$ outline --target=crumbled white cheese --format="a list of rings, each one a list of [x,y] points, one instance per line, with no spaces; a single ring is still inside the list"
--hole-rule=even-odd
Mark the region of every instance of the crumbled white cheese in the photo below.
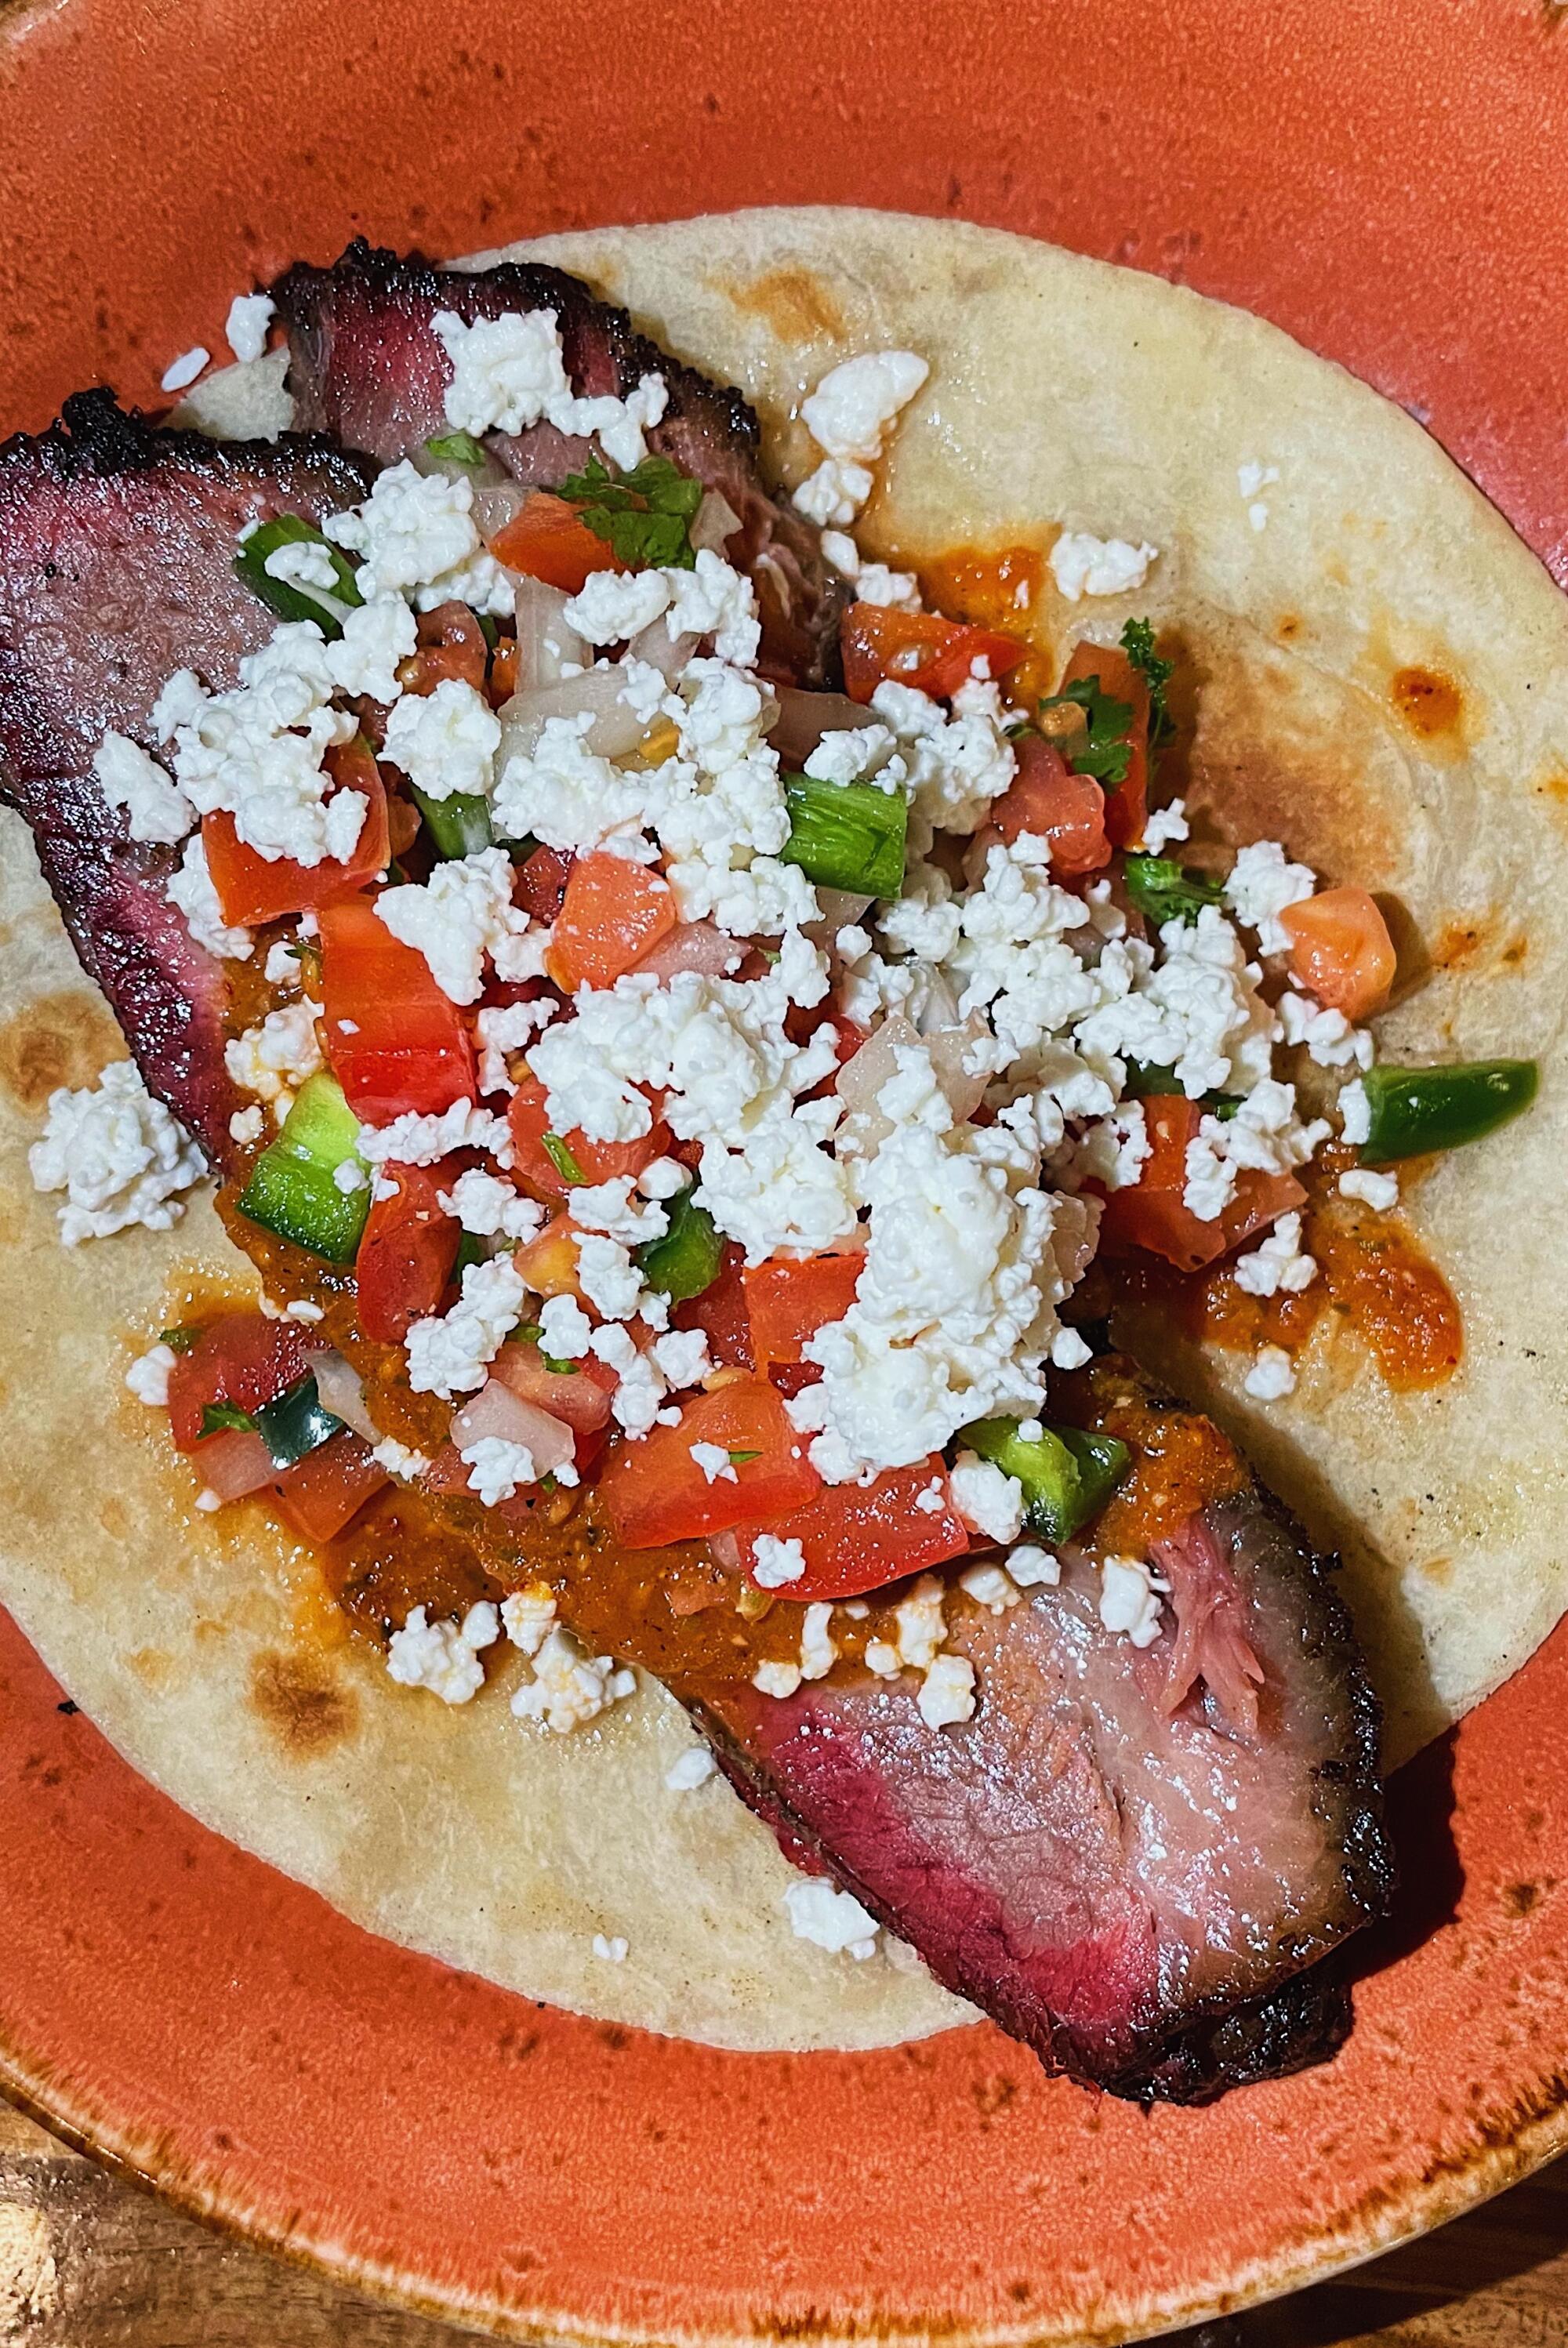
[[[207,865],[203,843],[199,834],[188,840],[181,865],[166,883],[166,895],[182,914],[194,942],[221,958],[248,960],[253,944],[251,932],[242,926],[224,924],[220,901]]]
[[[566,372],[555,311],[509,311],[499,317],[465,322],[455,312],[437,311],[431,323],[453,366],[444,397],[445,414],[455,428],[479,435],[492,430],[517,435],[544,418],[568,438],[595,436],[613,464],[624,471],[634,469],[647,452],[644,433],[661,420],[667,404],[667,389],[662,376],[645,376],[625,400],[611,396],[576,397]]]
[[[903,1668],[896,1646],[882,1641],[873,1640],[869,1642],[864,1652],[865,1663],[874,1675],[884,1678],[897,1677]]]
[[[370,1457],[390,1475],[403,1481],[414,1481],[426,1473],[431,1463],[427,1456],[394,1438],[387,1437],[370,1447]]]
[[[1032,1543],[1013,1548],[1006,1560],[1007,1570],[1013,1581],[1021,1588],[1056,1587],[1060,1581],[1060,1562],[1054,1554]]]
[[[1284,953],[1290,946],[1289,933],[1281,926],[1278,916],[1286,908],[1313,895],[1316,880],[1310,868],[1288,862],[1283,847],[1275,841],[1259,841],[1241,848],[1224,889],[1225,901],[1239,920],[1255,932],[1264,954]]]
[[[283,541],[265,556],[263,566],[265,575],[294,589],[335,595],[340,582],[330,549],[311,540]]]
[[[176,393],[184,390],[193,384],[210,363],[211,353],[205,346],[198,345],[188,350],[170,363],[160,378],[160,386],[165,392]]]
[[[630,641],[666,611],[671,600],[670,583],[664,571],[655,569],[634,572],[602,570],[591,573],[576,594],[567,602],[562,615],[567,626],[588,643],[597,646]]]
[[[157,760],[129,736],[110,730],[93,756],[93,769],[109,806],[127,809],[130,839],[171,845],[186,838],[197,821],[195,810]]]
[[[400,768],[414,786],[432,800],[442,801],[454,794],[488,797],[493,779],[493,759],[501,739],[500,723],[484,697],[473,685],[460,679],[445,678],[427,695],[406,695],[393,706],[387,722],[384,754],[389,763]]]
[[[273,299],[263,293],[239,294],[232,300],[225,324],[225,337],[235,360],[244,365],[260,359],[265,351],[269,327],[276,312]]]
[[[1364,1085],[1357,1079],[1342,1087],[1337,1097],[1337,1107],[1341,1120],[1341,1137],[1346,1143],[1354,1146],[1365,1144],[1370,1137],[1371,1124],[1370,1102]]]
[[[1159,550],[1145,541],[1137,545],[1119,538],[1103,540],[1088,532],[1064,531],[1050,548],[1049,563],[1057,589],[1067,601],[1077,602],[1085,595],[1097,597],[1120,594],[1142,586],[1152,563],[1158,559]]]
[[[500,1636],[496,1606],[486,1601],[470,1607],[463,1618],[428,1622],[425,1606],[412,1608],[402,1628],[391,1635],[387,1654],[389,1676],[403,1685],[425,1688],[452,1706],[469,1701],[483,1684],[484,1673],[478,1655]]]
[[[1021,1602],[1022,1592],[1008,1572],[1000,1565],[990,1562],[970,1567],[959,1576],[960,1585],[972,1599],[994,1614],[998,1614]]]
[[[754,1537],[752,1575],[758,1588],[772,1589],[784,1587],[801,1579],[807,1568],[802,1545],[798,1539],[780,1540],[763,1531]],[[815,1673],[806,1672],[805,1676],[817,1676]]]
[[[1301,1251],[1302,1216],[1298,1211],[1283,1215],[1256,1249],[1235,1259],[1233,1269],[1236,1284],[1244,1293],[1265,1298],[1281,1292],[1295,1293],[1306,1289],[1317,1273],[1315,1259]]]
[[[125,1375],[125,1384],[137,1399],[150,1406],[166,1407],[168,1404],[170,1377],[177,1364],[177,1356],[170,1346],[160,1341],[132,1362]]]
[[[575,1299],[567,1293],[547,1298],[539,1311],[541,1351],[553,1359],[578,1361],[590,1350],[593,1326]]]
[[[831,1953],[847,1953],[858,1961],[867,1960],[876,1953],[878,1923],[851,1895],[835,1889],[824,1877],[804,1877],[790,1882],[783,1897],[793,1934]]]
[[[673,1390],[694,1385],[712,1375],[715,1367],[708,1352],[707,1333],[700,1328],[689,1330],[673,1330],[656,1339],[649,1351]]]
[[[694,1745],[676,1757],[665,1774],[665,1784],[670,1790],[678,1792],[696,1790],[715,1776],[717,1766],[710,1750],[705,1746]]]
[[[571,1199],[572,1221],[583,1230],[601,1232],[630,1248],[646,1244],[665,1235],[670,1226],[666,1210],[655,1201],[639,1201],[633,1198],[634,1178],[621,1175],[600,1183],[573,1185]]]
[[[833,1606],[829,1602],[821,1601],[807,1605],[803,1621],[800,1656],[800,1670],[803,1680],[816,1680],[827,1675],[839,1652],[829,1632]]]
[[[752,1676],[752,1684],[762,1693],[777,1699],[783,1699],[793,1695],[801,1684],[802,1673],[798,1664],[786,1662],[766,1662],[759,1665]]]
[[[1395,1175],[1368,1169],[1353,1169],[1341,1175],[1337,1187],[1341,1195],[1359,1201],[1380,1212],[1391,1210],[1398,1204],[1400,1185]]]
[[[1267,1344],[1259,1351],[1243,1381],[1243,1391],[1256,1399],[1269,1401],[1284,1398],[1295,1389],[1296,1375],[1290,1355],[1283,1347]]]
[[[894,1610],[895,1643],[900,1663],[917,1670],[927,1670],[934,1660],[945,1636],[944,1615],[944,1586],[937,1577],[930,1574],[920,1576],[910,1593]]]
[[[484,1094],[515,1090],[505,1055],[523,1048],[532,1036],[559,1014],[560,1006],[553,997],[547,996],[479,1011],[475,1024],[480,1051],[480,1085]]]
[[[971,1450],[961,1450],[947,1479],[953,1505],[961,1519],[972,1529],[1001,1544],[1016,1540],[1023,1523],[1023,1488],[1019,1481]]]
[[[68,1247],[139,1224],[150,1230],[167,1231],[185,1211],[181,1194],[204,1175],[207,1167],[200,1148],[146,1087],[132,1062],[117,1062],[105,1069],[96,1086],[57,1089],[49,1097],[44,1135],[27,1152],[32,1179],[37,1190],[67,1194],[57,1212],[62,1240]]]
[[[800,406],[800,417],[812,437],[830,457],[873,462],[881,455],[886,427],[921,390],[930,373],[928,362],[913,352],[897,349],[860,355],[831,368]]]
[[[366,1187],[369,1178],[365,1169],[356,1159],[350,1159],[340,1162],[333,1170],[334,1186],[346,1197]]]
[[[242,1146],[251,1146],[261,1139],[265,1130],[266,1121],[264,1110],[258,1105],[234,1112],[229,1119],[229,1130],[231,1138]]]
[[[1164,808],[1151,811],[1146,819],[1140,847],[1143,853],[1158,853],[1173,844],[1187,840],[1190,835],[1183,798],[1177,798]]]
[[[500,1610],[500,1620],[510,1642],[530,1659],[536,1656],[556,1618],[556,1601],[547,1584],[535,1582],[502,1600]]]
[[[949,1654],[939,1655],[924,1673],[916,1705],[927,1726],[934,1729],[964,1723],[975,1715],[975,1668],[966,1659]]]
[[[556,1734],[567,1734],[594,1720],[615,1702],[636,1692],[636,1677],[631,1670],[617,1666],[611,1656],[592,1657],[571,1632],[558,1625],[550,1628],[534,1655],[532,1676],[516,1690],[511,1700],[511,1711],[519,1718],[538,1720]]]
[[[459,600],[494,616],[509,616],[513,609],[511,588],[500,566],[483,549],[471,513],[473,489],[469,476],[421,475],[407,458],[378,474],[369,497],[360,507],[326,518],[322,526],[325,538],[362,559],[356,583],[363,599],[410,592],[418,609],[430,609],[448,600]]]
[[[1276,1004],[1286,1045],[1305,1045],[1312,1061],[1326,1067],[1344,1067],[1355,1065],[1363,1069],[1372,1066],[1376,1045],[1369,1032],[1353,1027],[1341,1012],[1330,1006],[1323,1006],[1287,989]]]
[[[521,1319],[527,1287],[508,1255],[500,1255],[464,1268],[459,1299],[444,1316],[415,1321],[407,1340],[409,1385],[415,1392],[431,1392],[449,1399],[459,1393],[475,1391],[485,1383],[488,1368],[507,1335]]]
[[[482,990],[487,957],[501,978],[515,980],[539,975],[542,933],[531,933],[529,915],[512,904],[513,868],[504,850],[495,846],[466,857],[438,862],[427,882],[400,884],[381,891],[375,901],[374,911],[396,938],[421,953],[438,985],[453,1003],[465,1005],[477,1001]]]
[[[723,1447],[698,1440],[688,1447],[690,1456],[709,1485],[718,1480],[738,1483],[738,1471]]]
[[[528,1446],[489,1436],[460,1450],[459,1458],[469,1470],[468,1484],[485,1508],[492,1508],[512,1497],[519,1488],[531,1486],[539,1480],[539,1471]]]
[[[745,668],[756,660],[761,635],[754,592],[748,578],[735,569],[712,549],[698,549],[692,570],[670,569],[662,573],[668,590],[667,628],[673,640],[685,633],[711,638],[716,660]]]
[[[401,693],[396,670],[417,651],[418,633],[415,616],[402,594],[390,592],[374,595],[361,606],[346,611],[340,637],[326,644],[325,658],[337,689],[350,695],[364,695],[381,703],[395,703]]]
[[[227,1042],[223,1058],[228,1074],[240,1087],[270,1103],[292,1097],[294,1089],[324,1066],[315,1024],[322,1014],[322,1004],[305,997],[267,1014],[261,1025]]]
[[[608,1936],[595,1932],[592,1941],[593,1953],[600,1960],[618,1964],[624,1962],[629,1952],[629,1943],[623,1935]]]
[[[1123,1635],[1137,1648],[1148,1647],[1159,1637],[1161,1627],[1161,1599],[1152,1586],[1151,1571],[1141,1560],[1126,1557],[1109,1557],[1102,1561],[1099,1616],[1106,1630]]]
[[[457,1220],[464,1231],[481,1237],[501,1237],[521,1242],[537,1236],[545,1220],[543,1210],[535,1202],[521,1195],[512,1185],[478,1168],[468,1169],[459,1177],[449,1192],[438,1193],[439,1206]]]
[[[577,1238],[578,1277],[585,1298],[607,1322],[624,1322],[637,1311],[644,1293],[641,1276],[625,1246],[597,1232],[581,1232]]]
[[[842,532],[855,520],[871,493],[875,478],[868,466],[827,457],[793,492],[792,502],[799,511],[820,529]]]

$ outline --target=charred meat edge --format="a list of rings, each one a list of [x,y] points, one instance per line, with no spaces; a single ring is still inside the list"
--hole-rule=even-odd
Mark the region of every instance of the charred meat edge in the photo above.
[[[275,443],[219,443],[195,432],[161,429],[99,389],[67,398],[61,421],[39,436],[17,435],[0,447],[0,796],[29,823],[43,871],[84,966],[107,994],[149,1087],[198,1138],[211,1163],[222,1168],[232,1151],[228,1120],[245,1103],[223,1068],[224,974],[220,961],[196,943],[165,889],[184,849],[131,840],[125,810],[109,808],[91,767],[105,732],[117,729],[153,750],[150,709],[170,674],[192,665],[215,690],[235,683],[240,659],[269,639],[276,618],[233,574],[234,538],[246,521],[291,510],[316,520],[365,496],[372,469],[319,438],[286,435]]]
[[[440,269],[420,256],[372,248],[361,238],[328,269],[297,263],[270,288],[289,335],[289,384],[300,428],[324,431],[387,463],[411,456],[448,427],[443,402],[450,365],[431,324],[438,310],[450,310],[469,323],[520,311],[554,311],[568,375],[580,396],[626,396],[645,374],[663,374],[669,392],[665,417],[645,435],[651,448],[725,497],[741,521],[725,551],[752,580],[764,628],[760,670],[773,682],[829,690],[841,684],[838,630],[848,591],[822,555],[819,530],[763,480],[758,417],[740,393],[676,359],[635,329],[626,311],[597,298],[582,281],[542,263],[509,263],[479,272]],[[514,478],[527,485],[552,489],[591,455],[591,445],[543,421],[520,435],[488,434],[484,444]]]

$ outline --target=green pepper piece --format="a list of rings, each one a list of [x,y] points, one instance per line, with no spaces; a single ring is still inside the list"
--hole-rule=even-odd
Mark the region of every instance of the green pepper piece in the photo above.
[[[452,793],[438,800],[410,782],[409,790],[419,809],[438,857],[444,860],[459,860],[491,846],[492,833],[488,801],[477,794]]]
[[[1172,1066],[1141,1062],[1130,1057],[1125,1062],[1126,1073],[1124,1091],[1127,1097],[1139,1099],[1184,1095],[1184,1088],[1177,1078]],[[1202,1106],[1223,1122],[1234,1118],[1243,1097],[1212,1090],[1201,1096]]]
[[[1023,1486],[1027,1528],[1057,1545],[1068,1540],[1105,1505],[1131,1464],[1130,1448],[1117,1438],[1069,1427],[1043,1428],[1039,1438],[1025,1439],[1016,1418],[1000,1417],[973,1424],[960,1432],[957,1441],[994,1463]]]
[[[354,1257],[368,1210],[370,1195],[367,1182],[346,1193],[334,1180],[337,1167],[355,1161],[359,1127],[335,1078],[324,1072],[309,1077],[302,1086],[280,1133],[255,1162],[238,1207],[250,1220],[329,1262],[348,1263]]]
[[[315,526],[294,514],[284,514],[260,525],[242,541],[232,564],[239,578],[273,612],[284,621],[313,621],[329,639],[341,635],[344,612],[363,603],[353,567]],[[332,592],[291,585],[270,575],[264,567],[268,557],[284,544],[308,543],[321,548],[330,560],[338,584]]]
[[[1128,896],[1138,910],[1158,924],[1175,919],[1195,923],[1203,906],[1221,903],[1224,892],[1222,881],[1182,867],[1171,860],[1156,855],[1130,853],[1124,858],[1124,880]]]
[[[1451,1149],[1487,1136],[1530,1107],[1537,1095],[1539,1066],[1533,1060],[1495,1060],[1419,1068],[1377,1065],[1361,1078],[1369,1107],[1369,1132],[1360,1149],[1363,1160],[1370,1165],[1388,1164],[1420,1154]]]
[[[886,792],[869,783],[833,783],[799,773],[783,776],[791,832],[780,853],[782,860],[799,866],[814,883],[882,899],[897,898],[904,886],[908,805],[901,790]]]
[[[315,1375],[309,1373],[255,1413],[254,1422],[274,1467],[282,1473],[343,1430],[346,1424],[322,1404]]]
[[[644,1243],[634,1253],[648,1286],[667,1296],[674,1304],[703,1293],[718,1276],[723,1262],[723,1241],[709,1213],[693,1201],[693,1184],[668,1201],[669,1228],[661,1238]]]

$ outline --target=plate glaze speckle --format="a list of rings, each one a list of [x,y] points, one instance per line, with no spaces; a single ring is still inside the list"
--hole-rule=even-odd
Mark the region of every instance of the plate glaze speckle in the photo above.
[[[1568,2140],[1568,1633],[1400,1784],[1407,1905],[1357,1988],[1357,2031],[1333,2065],[1196,2113],[1140,2113],[1044,2079],[1026,2054],[984,2024],[874,2056],[739,2057],[562,2015],[377,1941],[195,1825],[122,1765],[0,1617],[0,2075],[57,2126],[196,2210],[418,2305],[521,2337],[690,2341],[863,2336],[1035,2343],[1122,2339],[1285,2289],[1449,2216]],[[323,0],[54,0],[0,15],[0,419],[35,427],[88,380],[153,404],[163,366],[198,341],[218,351],[230,295],[298,255],[325,260],[354,232],[451,252],[555,228],[775,201],[847,201],[966,215],[1161,272],[1260,311],[1415,409],[1562,575],[1568,568],[1561,255],[1567,239],[1568,24],[1537,0],[1459,0],[1425,11],[1369,0],[1259,12],[1246,0],[1187,0],[1168,11],[865,0],[850,23],[805,6],[500,5],[479,24],[386,0],[371,15]]]

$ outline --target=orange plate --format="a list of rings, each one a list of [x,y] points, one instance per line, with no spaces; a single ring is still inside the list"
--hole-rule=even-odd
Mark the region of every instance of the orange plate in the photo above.
[[[199,2209],[411,2301],[515,2333],[694,2340],[864,2333],[985,2340],[1114,2339],[1284,2289],[1429,2224],[1513,2177],[1568,2138],[1568,1633],[1403,1781],[1408,1910],[1358,1990],[1355,2036],[1333,2066],[1196,2114],[1137,2112],[1043,2079],[1030,2057],[986,2026],[870,2057],[740,2058],[568,2018],[379,1942],[196,1826],[121,1764],[0,1617],[0,2057],[13,2089],[76,2137]],[[0,26],[0,422],[38,427],[73,386],[98,378],[148,401],[169,358],[198,341],[218,350],[230,294],[299,255],[327,259],[353,232],[455,252],[533,231],[780,201],[867,201],[1013,226],[1168,274],[1256,309],[1412,406],[1561,573],[1568,569],[1561,338],[1568,43],[1563,0],[1348,1],[1259,13],[1253,0],[1189,0],[1165,15],[1108,0],[1005,9],[976,0],[865,0],[853,11],[615,1],[453,13],[384,0],[369,14],[333,0],[47,0]]]

